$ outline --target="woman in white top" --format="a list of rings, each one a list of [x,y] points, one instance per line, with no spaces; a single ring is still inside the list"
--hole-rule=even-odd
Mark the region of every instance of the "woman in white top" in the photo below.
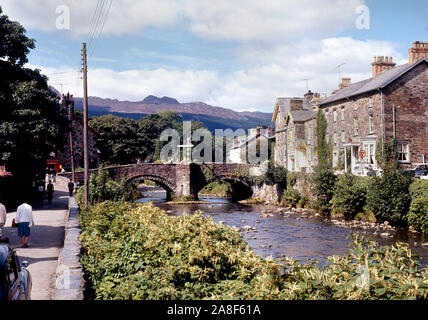
[[[30,225],[31,223],[33,227],[34,225],[34,220],[32,212],[32,207],[26,203],[21,204],[17,209],[17,213],[15,219],[16,222],[18,226],[18,235],[21,237],[22,241],[22,247],[24,248],[28,248],[28,241],[30,234]]]

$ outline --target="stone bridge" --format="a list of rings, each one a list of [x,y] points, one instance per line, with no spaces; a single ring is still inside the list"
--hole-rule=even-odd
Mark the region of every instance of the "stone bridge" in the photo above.
[[[117,181],[122,180],[124,177],[128,183],[133,182],[141,182],[145,180],[154,181],[166,190],[168,199],[174,198],[182,198],[187,197],[197,199],[199,191],[208,184],[214,181],[224,180],[230,183],[233,187],[233,193],[236,199],[244,199],[251,196],[251,185],[244,179],[240,178],[239,172],[247,171],[256,166],[247,164],[212,163],[202,164],[193,163],[187,164],[164,164],[146,163],[144,164],[137,164],[107,167],[103,169],[109,172],[109,177]],[[84,176],[83,172],[75,172],[75,180],[82,182]],[[71,172],[59,173],[58,175],[71,179]],[[96,173],[98,169],[92,169],[90,173]]]

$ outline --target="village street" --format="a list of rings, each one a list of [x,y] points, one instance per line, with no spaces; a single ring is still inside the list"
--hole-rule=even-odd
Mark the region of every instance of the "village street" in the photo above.
[[[17,212],[8,212],[7,217],[7,221],[4,232],[4,236],[9,238],[11,247],[16,249],[20,262],[27,260],[29,264],[28,270],[30,271],[32,278],[32,291],[31,296],[32,300],[52,300],[55,293],[56,270],[59,253],[63,246],[64,240],[64,228],[68,202],[68,193],[65,186],[56,183],[55,188],[54,197],[51,205],[47,205],[47,201],[45,198],[43,206],[33,206],[33,213],[35,222],[35,226],[31,228],[31,233],[28,244],[30,248],[21,248],[21,239],[17,236],[18,228],[11,228],[11,223]]]

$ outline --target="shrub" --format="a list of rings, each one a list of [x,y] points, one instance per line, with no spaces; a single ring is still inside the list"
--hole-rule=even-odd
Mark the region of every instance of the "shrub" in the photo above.
[[[310,205],[310,201],[308,196],[306,194],[302,195],[296,206],[300,208],[305,208],[309,206]]]
[[[334,193],[331,201],[332,207],[332,213],[336,215],[342,214],[346,219],[353,219],[356,214],[362,211],[366,203],[366,188],[362,184],[357,182],[357,177],[347,174],[339,176],[339,177],[334,187],[333,192]]]
[[[376,219],[375,215],[371,212],[359,212],[354,218],[354,220],[361,221],[376,223],[377,220]]]
[[[415,199],[419,197],[424,196],[428,198],[428,180],[417,179],[413,179],[413,181],[409,188],[410,194],[412,199]]]
[[[264,182],[268,185],[273,185],[278,184],[280,187],[285,188],[287,187],[287,171],[284,167],[280,166],[276,166],[271,162],[269,162],[267,171],[264,176]]]
[[[331,207],[330,202],[333,196],[333,191],[336,179],[336,177],[331,169],[327,168],[323,168],[317,167],[315,170],[313,177],[314,185],[314,193],[317,198],[315,202],[315,208],[322,212],[330,212]]]
[[[418,231],[423,233],[428,234],[428,196],[420,196],[412,201],[409,212],[407,216],[408,223],[412,226]]]
[[[83,254],[81,259],[88,280],[87,287],[92,290],[95,299],[230,299],[423,299],[428,299],[428,269],[420,269],[407,244],[397,243],[387,247],[381,247],[376,243],[357,236],[353,237],[351,250],[348,255],[328,257],[328,265],[319,267],[313,264],[302,265],[297,261],[288,258],[282,261],[265,260],[257,256],[247,245],[238,231],[224,225],[215,223],[209,218],[203,218],[200,212],[192,216],[169,216],[151,204],[137,204],[105,202],[81,211],[80,220],[83,231],[81,235]]]
[[[409,210],[411,200],[409,192],[409,187],[412,181],[412,178],[402,174],[400,170],[392,167],[387,167],[381,177],[372,177],[369,185],[367,197],[367,209],[373,212],[378,220],[383,221],[388,221],[397,226],[403,226],[407,224],[407,220],[406,215]]]
[[[141,197],[141,194],[135,184],[128,183],[124,180],[117,182],[108,178],[108,174],[101,166],[98,170],[97,174],[91,174],[89,181],[89,204],[99,203],[107,200],[118,201],[130,201],[135,200]],[[79,207],[83,207],[84,201],[84,187],[82,186],[77,189],[75,197]]]
[[[297,203],[301,200],[301,196],[298,190],[291,188],[286,190],[285,191],[282,198],[282,204],[286,206],[289,206],[296,207]]]

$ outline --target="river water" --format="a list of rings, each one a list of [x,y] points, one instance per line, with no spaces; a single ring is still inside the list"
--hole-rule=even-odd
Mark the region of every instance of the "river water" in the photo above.
[[[257,255],[264,257],[283,258],[287,256],[305,263],[309,261],[316,261],[321,265],[325,264],[326,257],[333,255],[341,255],[346,254],[349,248],[350,240],[346,237],[355,233],[362,234],[371,240],[375,240],[382,245],[392,244],[396,241],[401,241],[409,243],[413,253],[421,258],[422,265],[428,266],[428,247],[421,247],[421,238],[407,233],[398,234],[391,238],[384,238],[361,230],[340,228],[324,218],[292,216],[286,217],[279,215],[275,215],[265,218],[260,217],[265,206],[261,205],[246,205],[235,203],[223,198],[199,196],[200,200],[209,203],[187,204],[166,204],[166,192],[142,192],[144,198],[140,199],[139,202],[146,202],[151,201],[169,214],[178,216],[186,212],[191,214],[198,210],[202,211],[204,216],[208,216],[217,222],[222,222],[226,225],[235,227],[239,229],[244,228],[241,232],[244,239]]]

